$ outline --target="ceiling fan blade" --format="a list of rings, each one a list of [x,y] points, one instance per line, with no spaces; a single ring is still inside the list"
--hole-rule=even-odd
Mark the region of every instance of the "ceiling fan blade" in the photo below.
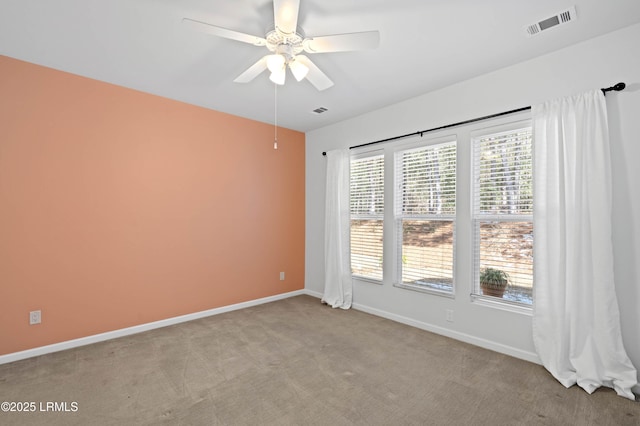
[[[274,8],[274,20],[276,29],[285,34],[294,34],[296,33],[299,10],[299,6],[300,0],[273,0]]]
[[[238,41],[258,46],[265,46],[267,41],[263,38],[235,31],[198,21],[187,18],[183,18],[182,22],[195,30],[220,37]]]
[[[334,85],[333,81],[328,78],[309,58],[304,55],[298,55],[294,58],[309,68],[309,72],[306,76],[306,78],[317,90],[322,91]]]
[[[303,43],[304,50],[309,53],[320,53],[335,52],[373,49],[378,48],[380,36],[378,31],[369,31],[365,32],[353,33],[306,38]]]
[[[268,55],[263,57],[241,74],[235,79],[233,81],[237,83],[247,83],[253,80],[267,68],[267,59]]]

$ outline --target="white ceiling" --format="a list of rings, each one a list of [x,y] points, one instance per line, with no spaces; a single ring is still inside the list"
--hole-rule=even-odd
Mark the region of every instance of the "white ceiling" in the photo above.
[[[640,0],[301,0],[299,25],[308,36],[315,36],[374,30],[380,30],[380,45],[378,50],[315,54],[311,58],[336,84],[320,93],[306,80],[298,83],[289,75],[286,85],[278,88],[278,125],[301,131],[308,131],[333,123],[568,46],[640,21]],[[248,84],[233,83],[233,79],[268,52],[265,47],[258,47],[193,31],[180,22],[186,17],[262,37],[273,23],[272,0],[0,0],[0,54],[99,80],[263,122],[274,123],[274,87],[265,72]],[[523,27],[573,6],[577,9],[578,20],[551,29],[531,38],[527,37]],[[329,110],[318,116],[310,111],[323,106]]]

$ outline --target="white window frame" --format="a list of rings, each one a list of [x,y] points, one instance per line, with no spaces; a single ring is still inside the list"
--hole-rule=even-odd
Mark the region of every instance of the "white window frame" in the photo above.
[[[357,280],[381,285],[383,282],[385,270],[385,252],[384,248],[385,244],[385,229],[384,222],[386,198],[385,188],[386,174],[386,157],[382,149],[377,149],[375,150],[363,151],[352,153],[350,159],[350,172],[351,170],[351,163],[354,161],[361,160],[373,157],[381,157],[383,161],[383,208],[381,214],[369,215],[352,215],[350,211],[350,233],[351,231],[351,220],[381,220],[383,227],[382,250],[381,273],[382,278],[378,279],[371,277],[356,274],[352,272],[352,278]],[[349,254],[351,257],[351,252]]]
[[[392,150],[393,158],[393,172],[391,178],[393,182],[393,235],[395,248],[393,282],[394,287],[450,298],[455,298],[456,290],[456,274],[457,214],[457,209],[455,214],[425,215],[413,215],[405,217],[401,211],[402,206],[398,194],[401,184],[398,180],[399,172],[398,168],[401,167],[403,152],[447,144],[454,143],[458,152],[459,144],[456,133],[443,136],[437,136],[426,139],[421,138],[417,140],[398,145]],[[421,220],[447,220],[453,222],[452,287],[451,291],[437,289],[422,285],[402,283],[402,253],[403,235],[402,220],[406,218]],[[456,193],[457,187],[458,175],[457,171],[458,159],[456,154]]]
[[[471,287],[471,299],[475,304],[531,315],[533,304],[522,303],[481,295],[479,289],[480,253],[478,229],[476,225],[477,221],[492,221],[505,222],[509,221],[518,222],[529,221],[533,224],[533,212],[529,215],[500,215],[478,214],[475,210],[476,180],[479,179],[475,161],[475,156],[474,152],[476,143],[484,137],[494,134],[498,134],[532,127],[532,119],[517,120],[477,129],[470,132],[470,157],[471,161],[470,204],[470,217],[472,266]],[[532,276],[533,285],[535,289],[535,276]],[[532,176],[534,171],[532,157]]]

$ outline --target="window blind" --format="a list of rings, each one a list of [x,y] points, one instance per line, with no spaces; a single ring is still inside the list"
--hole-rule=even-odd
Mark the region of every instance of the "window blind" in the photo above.
[[[473,200],[474,252],[475,294],[481,294],[479,278],[481,271],[487,268],[500,269],[509,275],[509,285],[503,297],[506,301],[528,304],[532,304],[533,272],[533,215],[532,158],[532,132],[530,126],[506,132],[486,135],[475,139],[473,144],[474,176]]]
[[[512,214],[531,215],[533,206],[532,183],[532,165],[531,128],[525,128],[511,132],[487,136],[476,141],[474,145],[474,156],[477,169],[474,192],[474,211],[478,214]]]
[[[399,256],[398,268],[401,279],[401,284],[448,292],[453,292],[453,261],[455,242],[456,155],[456,141],[427,146],[399,152],[396,156],[396,227]]]
[[[435,146],[424,147],[402,152],[400,163],[396,169],[399,173],[396,180],[400,182],[399,189],[396,193],[398,198],[396,205],[400,207],[400,213],[405,216],[455,214],[455,192],[456,144],[453,142]]]
[[[382,154],[351,160],[350,191],[351,243],[351,262],[353,275],[376,280],[382,280],[383,240],[384,186],[384,158]]]

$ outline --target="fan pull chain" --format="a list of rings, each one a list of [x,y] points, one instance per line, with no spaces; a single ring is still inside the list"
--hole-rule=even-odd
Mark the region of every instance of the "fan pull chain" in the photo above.
[[[274,150],[278,150],[277,129],[277,89],[278,85],[274,83],[274,113],[275,117],[274,122]]]

